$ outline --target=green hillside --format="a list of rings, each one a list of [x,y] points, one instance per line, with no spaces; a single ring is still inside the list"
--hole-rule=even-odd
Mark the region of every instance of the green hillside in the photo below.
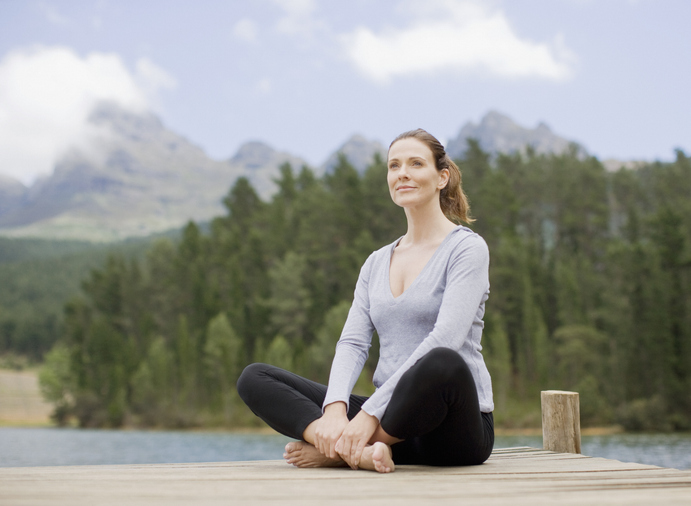
[[[104,264],[109,255],[115,254],[133,258],[142,257],[152,241],[159,237],[178,236],[178,231],[142,239],[130,240],[108,245],[77,241],[62,241],[39,239],[17,239],[0,237],[0,355],[19,355],[34,361],[41,360],[45,352],[50,349],[61,334],[64,308],[67,301],[81,293],[81,283],[92,270]]]

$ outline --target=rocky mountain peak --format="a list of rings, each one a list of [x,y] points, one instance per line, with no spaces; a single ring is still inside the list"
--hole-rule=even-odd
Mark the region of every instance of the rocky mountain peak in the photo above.
[[[26,194],[28,190],[26,186],[18,180],[12,177],[0,174],[0,215],[19,205]]]
[[[127,109],[114,102],[104,101],[96,105],[89,116],[88,120],[90,124],[99,127],[105,127],[117,135],[136,141],[147,141],[165,131],[165,128],[158,116],[149,111],[138,112]]]
[[[113,103],[100,103],[92,112],[89,119],[95,130],[63,154],[55,163],[53,173],[37,181],[26,193],[19,204],[0,213],[0,228],[3,235],[65,238],[109,241],[179,227],[188,220],[207,220],[223,212],[221,198],[243,170],[223,162],[212,160],[200,149],[181,136],[167,129],[153,113],[126,110]]]
[[[372,162],[376,153],[379,153],[384,159],[386,156],[386,150],[380,142],[376,141],[370,140],[359,134],[353,135],[333,153],[329,157],[321,167],[324,172],[330,172],[338,163],[339,154],[345,155],[349,162],[358,172],[363,173]]]
[[[228,160],[228,164],[240,175],[246,176],[261,198],[268,199],[277,187],[274,180],[279,172],[278,168],[285,163],[289,163],[296,172],[307,163],[303,159],[285,152],[278,151],[261,141],[251,141],[242,145],[234,156]]]
[[[4,195],[15,194],[19,195],[24,193],[27,189],[23,183],[16,179],[10,176],[1,174],[0,175],[0,194]]]
[[[524,127],[514,122],[511,118],[496,111],[489,111],[478,124],[469,121],[461,129],[457,137],[449,141],[446,151],[453,158],[461,158],[465,153],[468,138],[478,139],[481,148],[493,155],[500,153],[524,152],[527,146],[531,146],[537,154],[559,154],[568,151],[574,143],[554,133],[546,123],[541,122],[533,129]],[[587,153],[583,147],[577,146],[580,154],[585,157]]]
[[[255,169],[264,166],[273,160],[277,153],[275,150],[265,143],[258,141],[250,141],[241,145],[237,152],[230,160],[231,163],[241,165],[248,169]]]
[[[490,129],[495,128],[502,129],[512,129],[517,127],[516,123],[509,117],[499,112],[494,110],[489,110],[482,119],[479,126],[484,129]]]

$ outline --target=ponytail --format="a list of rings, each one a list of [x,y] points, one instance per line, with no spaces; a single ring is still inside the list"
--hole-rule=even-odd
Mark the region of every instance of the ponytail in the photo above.
[[[445,168],[449,171],[449,179],[446,186],[440,191],[440,202],[441,208],[446,217],[455,222],[464,222],[469,224],[475,221],[470,215],[470,206],[466,195],[462,188],[462,180],[460,170],[450,157],[445,153],[436,165],[438,170]]]

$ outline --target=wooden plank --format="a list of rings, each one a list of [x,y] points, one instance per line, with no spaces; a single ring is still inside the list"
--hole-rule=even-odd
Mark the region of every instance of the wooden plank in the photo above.
[[[296,469],[280,461],[109,466],[78,466],[0,469],[0,505],[39,506],[60,504],[81,505],[116,505],[193,504],[197,505],[234,504],[271,505],[356,503],[365,505],[398,504],[402,505],[439,504],[561,504],[690,504],[691,500],[691,472],[568,454],[558,454],[531,449],[498,449],[487,462],[480,466],[445,468],[418,466],[399,466],[396,472],[388,475],[345,469]]]

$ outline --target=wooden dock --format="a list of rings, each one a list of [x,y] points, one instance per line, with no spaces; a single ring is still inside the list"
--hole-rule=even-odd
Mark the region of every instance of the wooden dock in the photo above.
[[[479,504],[485,505],[596,504],[646,505],[655,504],[688,506],[691,502],[691,472],[571,454],[563,454],[529,448],[496,449],[490,459],[481,466],[445,468],[417,466],[399,466],[395,473],[386,475],[346,469],[297,469],[281,461],[263,461],[216,463],[12,468],[0,468],[0,505],[24,506],[37,505],[191,505],[318,505],[325,504],[374,505]]]

